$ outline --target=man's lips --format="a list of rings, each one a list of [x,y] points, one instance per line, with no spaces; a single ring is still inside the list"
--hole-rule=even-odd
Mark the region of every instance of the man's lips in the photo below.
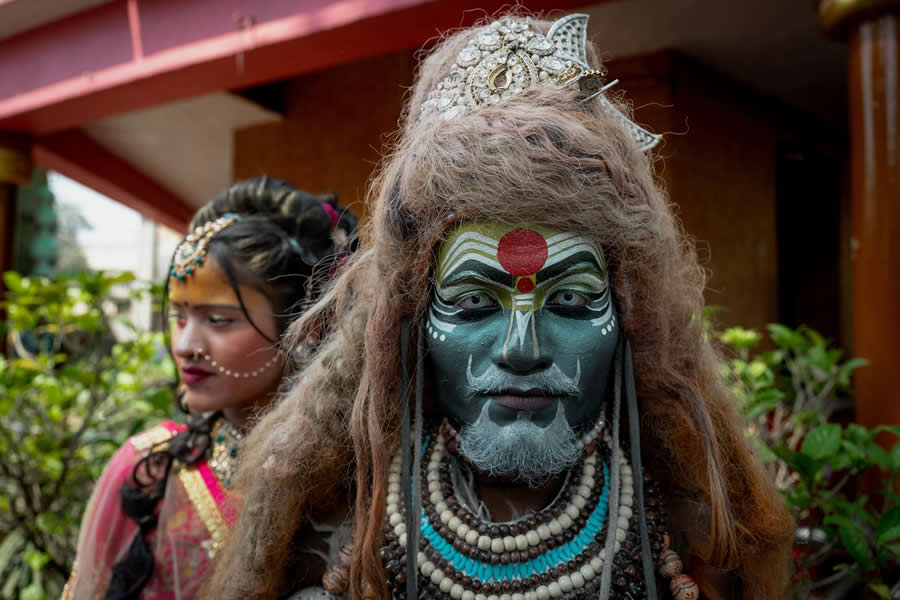
[[[183,367],[181,370],[183,380],[185,384],[189,385],[198,383],[215,374],[208,371],[194,367]]]
[[[507,408],[515,410],[527,411],[539,410],[553,403],[559,396],[552,395],[545,390],[535,389],[523,390],[512,388],[490,395],[493,401]]]

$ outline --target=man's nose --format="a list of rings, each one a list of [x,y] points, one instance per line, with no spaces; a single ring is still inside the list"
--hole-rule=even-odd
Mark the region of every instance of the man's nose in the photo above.
[[[547,348],[540,343],[536,325],[536,313],[531,311],[515,311],[511,311],[509,327],[501,349],[495,361],[498,366],[517,373],[526,374],[548,368],[552,363],[552,357],[546,352]]]

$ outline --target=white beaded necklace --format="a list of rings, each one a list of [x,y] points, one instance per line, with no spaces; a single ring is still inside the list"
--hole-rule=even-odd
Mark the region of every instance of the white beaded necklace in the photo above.
[[[440,468],[447,450],[447,441],[440,435],[434,442],[426,469],[427,497],[439,517],[440,523],[471,548],[494,555],[513,552],[525,552],[573,529],[576,519],[592,497],[596,497],[598,453],[594,452],[585,457],[574,493],[560,512],[559,516],[515,536],[507,535],[502,537],[486,535],[472,528],[451,510],[441,489]],[[601,573],[605,558],[602,551],[574,569],[560,568],[565,572],[547,582],[522,590],[521,597],[525,599],[548,599],[582,587]],[[440,552],[430,547],[431,552],[421,551],[417,552],[417,565],[419,573],[451,598],[471,600],[491,600],[494,595],[467,587],[441,570],[434,562]],[[404,514],[401,508],[401,458],[399,453],[392,462],[389,473],[387,504],[387,520],[400,548],[405,548],[407,532]],[[634,498],[633,475],[623,453],[619,453],[622,482],[620,490],[620,510],[616,530],[615,552],[617,553],[625,539],[631,518]],[[456,559],[456,565],[464,565],[461,570],[465,576],[476,578],[484,574],[484,569],[474,565],[474,561]],[[600,422],[579,441],[582,447],[593,444],[604,427]],[[427,532],[431,524],[423,515],[423,531]],[[555,548],[547,553],[550,561],[557,556]],[[608,442],[608,434],[603,437]]]

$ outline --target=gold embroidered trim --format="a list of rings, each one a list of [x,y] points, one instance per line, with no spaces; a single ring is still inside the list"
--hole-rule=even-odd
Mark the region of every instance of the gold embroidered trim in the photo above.
[[[160,443],[170,439],[177,433],[170,430],[161,424],[146,431],[136,435],[130,438],[130,442],[135,449],[139,452],[147,450]]]
[[[60,600],[69,600],[71,592],[76,576],[78,565],[78,561],[77,557],[73,563],[70,575],[64,587]]]
[[[203,478],[196,468],[191,466],[179,469],[179,478],[197,512],[210,534],[210,540],[203,543],[211,560],[224,544],[227,531],[227,526],[222,515]]]

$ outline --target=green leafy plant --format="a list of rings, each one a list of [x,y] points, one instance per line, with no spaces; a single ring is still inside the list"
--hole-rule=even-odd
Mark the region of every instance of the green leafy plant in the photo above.
[[[796,598],[841,598],[860,595],[862,587],[881,599],[895,598],[900,592],[900,497],[895,491],[900,471],[900,440],[888,451],[875,439],[880,436],[900,436],[900,427],[877,427],[870,430],[854,422],[844,426],[828,421],[838,412],[851,407],[851,378],[854,371],[867,363],[861,358],[844,359],[844,355],[814,330],[804,327],[794,329],[772,323],[767,329],[775,350],[753,353],[763,338],[757,331],[731,327],[718,337],[734,351],[734,357],[721,367],[740,403],[748,424],[748,435],[755,444],[762,460],[768,465],[797,522],[797,579],[794,591]],[[878,473],[873,480],[881,485],[875,497],[866,494],[872,487],[864,476],[868,473]]]
[[[130,435],[169,414],[174,406],[174,370],[160,334],[138,331],[121,311],[132,301],[160,290],[138,285],[131,274],[112,276],[102,272],[86,272],[53,279],[26,278],[10,271],[3,276],[9,293],[2,305],[5,312],[6,357],[0,357],[0,600],[39,600],[59,597],[75,552],[80,519],[94,483],[119,445]]]

